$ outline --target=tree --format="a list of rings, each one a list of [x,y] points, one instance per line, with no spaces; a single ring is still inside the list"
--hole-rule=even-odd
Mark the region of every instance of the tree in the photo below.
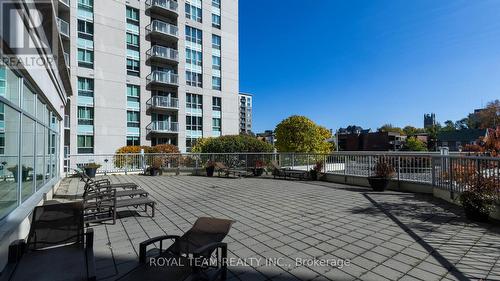
[[[402,135],[404,135],[405,134],[403,130],[401,128],[393,126],[392,124],[384,124],[382,127],[378,128],[378,132],[391,132],[398,133]]]
[[[486,108],[482,110],[477,113],[477,117],[479,125],[479,128],[484,129],[490,128],[494,128],[499,125],[500,125],[500,100],[495,100],[488,103]]]
[[[195,146],[193,147],[192,152],[201,153],[250,153],[273,152],[274,148],[271,144],[261,141],[255,138],[248,135],[230,135],[214,138],[205,138],[198,140]]]
[[[464,118],[455,122],[455,128],[458,130],[467,129],[469,128],[468,123],[469,125],[469,118]]]
[[[441,127],[441,131],[445,131],[448,132],[457,130],[455,128],[455,124],[452,120],[448,120],[444,122],[444,126],[445,125],[442,129]]]
[[[419,134],[427,132],[422,128],[418,128],[408,125],[403,128],[403,131],[405,135],[410,137]]]
[[[407,139],[404,148],[408,151],[427,151],[427,147],[425,143],[417,138],[415,137],[410,137],[408,138]]]
[[[314,123],[314,122],[306,117],[294,115],[282,121],[277,126],[275,132],[277,141],[276,144],[278,151],[283,152],[322,153],[330,153],[333,149],[333,144],[327,142],[326,140],[332,137],[331,132],[327,129]]]

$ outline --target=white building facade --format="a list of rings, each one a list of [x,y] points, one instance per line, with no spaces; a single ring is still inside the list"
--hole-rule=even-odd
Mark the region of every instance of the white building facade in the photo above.
[[[239,119],[240,117],[239,123],[240,133],[244,134],[248,134],[252,132],[252,122],[253,114],[252,110],[253,106],[253,97],[251,94],[245,93],[240,93],[239,96]]]

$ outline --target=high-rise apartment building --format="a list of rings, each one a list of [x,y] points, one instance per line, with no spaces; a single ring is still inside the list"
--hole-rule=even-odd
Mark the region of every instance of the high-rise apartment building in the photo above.
[[[240,133],[242,133],[247,134],[252,132],[252,111],[253,97],[251,94],[245,93],[240,93],[239,96],[239,123]]]
[[[152,145],[168,143],[176,145],[184,152],[189,151],[199,138],[239,133],[239,106],[238,93],[239,89],[238,56],[238,0],[122,0],[106,1],[84,0],[61,1],[59,12],[61,25],[66,27],[68,31],[63,44],[68,57],[74,94],[65,110],[68,117],[65,145],[65,150],[71,154],[89,154],[112,153],[119,147],[127,145]]]

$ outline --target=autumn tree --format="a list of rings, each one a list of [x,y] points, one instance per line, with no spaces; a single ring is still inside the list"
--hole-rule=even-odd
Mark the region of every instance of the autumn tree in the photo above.
[[[398,133],[402,135],[404,135],[405,134],[402,128],[396,127],[391,124],[384,124],[384,125],[379,128],[378,127],[378,132],[391,132]]]
[[[306,117],[294,115],[284,120],[278,124],[275,131],[276,135],[276,147],[278,151],[283,152],[315,153],[330,153],[333,149],[333,144],[327,142],[326,140],[332,137],[332,135],[330,131],[324,127],[318,125]]]
[[[415,137],[408,137],[404,146],[404,149],[408,151],[427,151],[427,147],[425,143],[417,138]]]

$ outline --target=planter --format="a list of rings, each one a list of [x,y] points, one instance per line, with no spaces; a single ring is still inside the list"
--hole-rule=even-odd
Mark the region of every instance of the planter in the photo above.
[[[150,168],[149,171],[150,176],[158,176],[162,174],[162,170],[157,168]]]
[[[22,182],[26,182],[29,176],[29,171],[22,171]],[[18,172],[17,171],[13,171],[12,173],[14,178],[14,181],[17,182],[18,182],[19,178],[18,176]]]
[[[97,168],[84,168],[85,172],[86,175],[91,178],[95,178],[96,174]]]
[[[368,181],[370,185],[374,191],[383,191],[386,189],[388,185],[390,180],[388,178],[378,177],[368,177]]]
[[[309,174],[310,176],[310,180],[316,181],[317,179],[318,181],[318,172],[315,170],[310,170]]]
[[[253,170],[252,168],[253,175],[256,176],[262,176],[264,172],[264,168],[254,168]]]
[[[215,167],[211,166],[212,167],[207,167],[206,170],[207,177],[213,177],[215,169]]]
[[[479,222],[488,222],[489,218],[489,212],[486,212],[479,210],[478,209],[471,206],[464,206],[465,215],[469,220]]]

